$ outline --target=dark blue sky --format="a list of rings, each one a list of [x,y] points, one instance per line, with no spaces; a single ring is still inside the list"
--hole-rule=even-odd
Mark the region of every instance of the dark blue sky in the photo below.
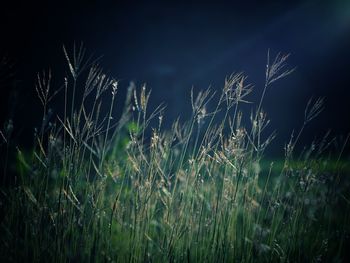
[[[163,101],[168,105],[167,112],[168,118],[172,119],[179,115],[186,116],[190,108],[189,94],[192,86],[196,89],[204,89],[211,85],[214,90],[222,88],[225,76],[233,72],[243,71],[249,76],[248,81],[255,83],[255,91],[250,100],[257,100],[263,85],[267,49],[271,50],[272,54],[279,52],[291,53],[289,64],[298,68],[292,75],[274,85],[268,92],[264,107],[272,120],[272,125],[278,132],[279,136],[276,141],[276,147],[282,150],[283,142],[287,140],[293,128],[298,128],[302,121],[304,108],[310,96],[326,96],[326,110],[309,130],[305,133],[305,139],[312,139],[314,135],[320,135],[331,127],[336,133],[345,134],[350,130],[350,86],[350,1],[235,1],[215,3],[204,2],[130,1],[93,1],[50,1],[33,4],[26,1],[21,2],[11,1],[1,9],[1,55],[5,55],[14,62],[14,66],[19,94],[17,115],[24,111],[28,112],[28,104],[33,105],[34,97],[34,81],[36,72],[49,67],[60,77],[66,69],[62,64],[63,59],[62,44],[72,47],[73,42],[83,41],[89,52],[102,56],[101,65],[116,78],[121,80],[120,92],[122,96],[130,80],[134,80],[137,84],[146,83],[153,91],[152,103],[157,104]],[[8,86],[1,99],[3,115],[11,115],[10,109],[12,102],[9,98],[12,89]],[[31,106],[33,121],[39,113],[39,107]]]

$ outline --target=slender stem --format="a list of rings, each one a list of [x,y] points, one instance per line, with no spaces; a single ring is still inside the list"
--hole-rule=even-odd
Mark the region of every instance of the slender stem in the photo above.
[[[106,154],[106,147],[108,138],[109,128],[110,130],[110,125],[112,117],[113,108],[115,96],[113,93],[108,116],[107,127],[104,142],[103,147],[101,160],[100,165],[100,169],[102,172],[102,167]]]

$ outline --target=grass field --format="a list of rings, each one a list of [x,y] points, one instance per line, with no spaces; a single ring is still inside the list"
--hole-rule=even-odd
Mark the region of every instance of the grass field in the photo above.
[[[51,88],[51,72],[39,75],[36,88],[43,107],[42,126],[35,131],[33,149],[27,152],[11,142],[10,122],[0,131],[3,150],[4,178],[13,170],[15,177],[12,184],[1,189],[1,208],[4,212],[0,222],[1,262],[265,262],[346,262],[346,251],[349,246],[350,222],[349,163],[343,155],[349,136],[334,148],[335,139],[326,136],[306,147],[305,151],[298,153],[294,150],[304,129],[323,109],[323,99],[310,100],[306,107],[303,125],[286,144],[285,155],[275,160],[265,159],[264,152],[276,134],[266,134],[265,129],[270,123],[263,109],[264,97],[268,96],[270,85],[291,73],[286,64],[288,55],[278,54],[272,61],[268,55],[265,83],[260,100],[253,105],[247,126],[239,106],[248,102],[252,88],[243,72],[226,77],[223,89],[219,93],[208,89],[197,94],[191,93],[192,117],[186,122],[174,121],[171,129],[164,129],[162,124],[167,112],[161,106],[149,113],[148,108],[150,93],[144,86],[139,89],[130,83],[122,115],[117,121],[112,117],[118,89],[118,82],[104,74],[94,61],[85,60],[82,46],[70,55],[64,50],[70,74],[66,76],[60,89]],[[63,92],[65,109],[62,116],[52,117],[49,106],[57,91]],[[105,115],[102,110],[107,103],[110,110]],[[78,89],[84,91],[81,97],[76,94]],[[209,102],[217,105],[209,110]],[[151,128],[150,123],[157,123]]]

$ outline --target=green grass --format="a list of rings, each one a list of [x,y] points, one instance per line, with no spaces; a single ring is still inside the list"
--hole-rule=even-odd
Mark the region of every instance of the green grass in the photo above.
[[[337,262],[344,261],[349,241],[350,221],[348,183],[349,164],[342,155],[347,139],[336,153],[331,155],[328,136],[302,153],[296,154],[294,150],[303,131],[322,109],[322,99],[310,101],[305,110],[304,122],[299,133],[286,144],[285,157],[270,161],[264,158],[264,153],[275,134],[266,134],[265,129],[269,123],[263,107],[270,85],[291,73],[286,67],[287,56],[278,54],[272,63],[268,57],[265,86],[256,108],[253,103],[249,126],[245,126],[240,108],[252,91],[252,85],[248,84],[246,76],[240,73],[227,77],[221,93],[205,90],[196,95],[191,91],[192,117],[186,122],[175,121],[171,129],[163,129],[162,122],[166,115],[162,106],[148,113],[149,93],[144,86],[139,91],[132,83],[128,90],[123,112],[119,120],[113,120],[113,109],[119,82],[108,77],[90,60],[84,60],[84,48],[79,48],[70,57],[64,49],[70,73],[64,80],[60,92],[64,93],[64,115],[48,119],[50,102],[56,93],[50,86],[52,73],[38,76],[37,91],[43,107],[43,123],[34,135],[34,149],[28,152],[13,146],[8,132],[2,131],[3,147],[15,149],[15,160],[7,161],[15,166],[16,181],[12,186],[1,189],[2,208],[5,212],[0,224],[1,248],[0,255],[2,262],[25,262],[29,261],[52,262]],[[81,98],[76,95],[82,84],[84,91]],[[159,123],[153,127],[149,127],[153,119]],[[101,110],[102,106],[109,109],[105,115]],[[214,109],[207,108],[214,103]]]

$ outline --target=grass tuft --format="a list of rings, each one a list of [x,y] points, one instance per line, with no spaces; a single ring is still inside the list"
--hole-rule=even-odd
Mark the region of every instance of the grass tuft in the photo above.
[[[113,110],[117,99],[118,81],[107,76],[92,58],[85,59],[85,48],[74,48],[72,56],[64,47],[64,54],[69,70],[60,89],[52,90],[51,71],[38,75],[36,89],[43,108],[42,126],[34,135],[34,148],[29,152],[15,146],[15,160],[6,161],[15,164],[16,178],[14,185],[1,189],[1,205],[5,215],[1,217],[0,228],[1,243],[0,256],[2,262],[50,261],[55,262],[280,262],[344,262],[349,243],[350,219],[348,185],[349,164],[341,157],[349,136],[345,140],[338,156],[331,154],[331,146],[335,140],[326,136],[298,154],[294,149],[308,123],[319,115],[323,107],[323,99],[310,100],[305,109],[304,123],[296,137],[292,136],[286,145],[284,158],[273,161],[265,160],[264,153],[276,134],[266,134],[266,127],[271,124],[263,109],[264,99],[271,84],[291,73],[286,63],[288,55],[279,54],[271,61],[269,51],[263,92],[257,106],[248,99],[254,87],[243,73],[232,74],[226,78],[222,90],[217,92],[208,89],[197,94],[191,91],[192,116],[187,122],[174,121],[171,129],[164,129],[162,124],[166,114],[162,105],[149,112],[150,91],[144,86],[139,90],[131,82],[120,119],[113,119]],[[64,93],[64,112],[62,116],[53,117],[49,104],[59,91]],[[250,122],[243,126],[241,104],[252,103]],[[10,133],[6,127],[0,133],[1,147],[12,148]],[[77,91],[83,89],[83,94],[79,98]],[[105,115],[101,109],[109,108]]]

